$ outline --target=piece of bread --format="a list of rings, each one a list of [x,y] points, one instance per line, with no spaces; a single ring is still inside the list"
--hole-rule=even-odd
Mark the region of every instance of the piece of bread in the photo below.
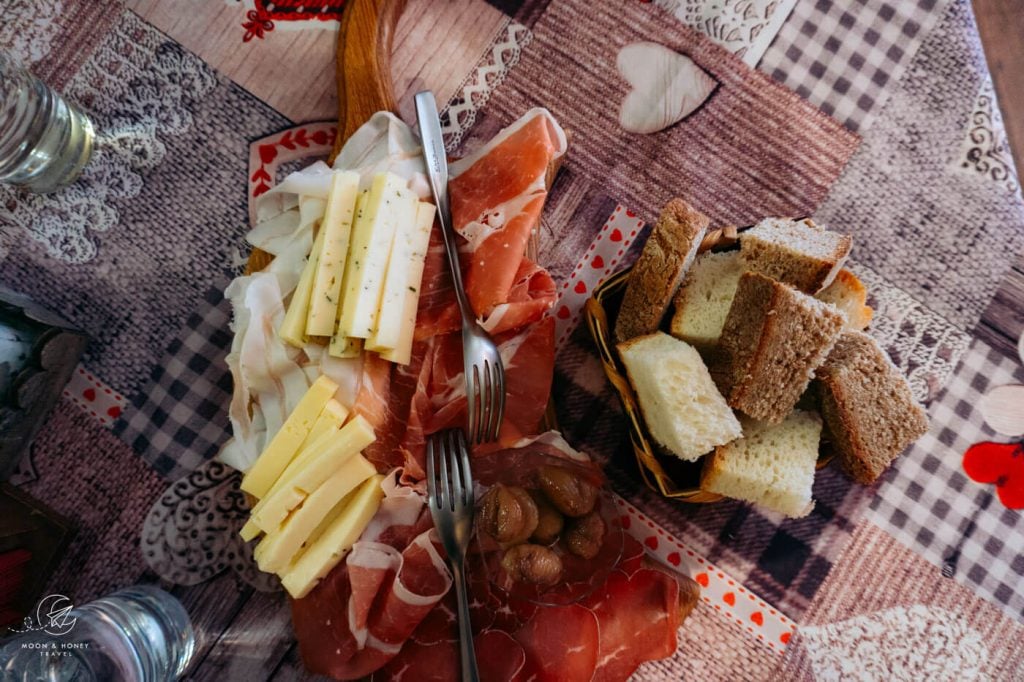
[[[615,325],[615,338],[619,342],[657,331],[674,295],[693,261],[709,225],[709,219],[683,200],[675,197],[665,205],[632,271]]]
[[[842,334],[816,376],[820,395],[822,412],[841,466],[852,479],[863,484],[871,484],[905,448],[928,430],[928,418],[922,407],[916,403],[906,380],[875,340],[863,332],[847,331]]]
[[[617,344],[618,351],[636,393],[642,414],[651,436],[662,446],[683,460],[694,461],[717,446],[731,441],[741,435],[740,423],[715,386],[699,353],[691,346],[661,331]]]
[[[844,315],[845,321],[844,327],[848,330],[864,330],[870,323],[873,316],[873,309],[866,305],[867,295],[867,290],[859,278],[847,269],[841,269],[833,281],[824,289],[817,293],[815,297],[833,305]]]
[[[822,426],[821,418],[816,413],[794,410],[781,423],[773,425],[746,417],[740,418],[744,436],[730,443],[716,448],[714,453],[706,459],[702,470],[700,487],[704,491],[750,502],[790,517],[806,516],[814,506],[811,497]]]
[[[834,307],[758,273],[747,272],[742,275],[713,359],[713,375],[729,405],[757,419],[777,424],[791,411],[812,378],[815,370],[825,359],[841,332],[844,318]]]
[[[672,335],[693,345],[701,352],[707,352],[717,344],[744,268],[739,251],[707,252],[698,256],[687,274],[675,300],[675,311],[671,323]]]
[[[823,229],[808,219],[797,221],[784,218],[767,218],[740,235],[741,250],[747,269],[786,283],[808,294],[814,294],[830,284],[845,263],[852,245],[852,237]]]

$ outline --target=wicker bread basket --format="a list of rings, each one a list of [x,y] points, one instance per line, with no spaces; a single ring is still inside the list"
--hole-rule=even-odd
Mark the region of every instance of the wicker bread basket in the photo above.
[[[585,307],[586,322],[599,352],[604,372],[619,396],[627,419],[631,443],[640,472],[646,485],[663,496],[691,503],[708,503],[720,500],[722,496],[700,490],[699,482],[703,459],[695,463],[684,462],[669,453],[662,451],[651,436],[644,421],[635,393],[616,351],[612,331],[631,272],[631,267],[614,274],[595,288]],[[734,248],[738,241],[738,229],[732,225],[708,232],[699,249],[698,254],[709,250],[722,251]],[[825,466],[832,457],[823,455],[819,458],[818,468]]]

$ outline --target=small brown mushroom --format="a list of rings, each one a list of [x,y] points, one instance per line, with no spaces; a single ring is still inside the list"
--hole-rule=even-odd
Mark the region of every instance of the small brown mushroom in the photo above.
[[[547,497],[556,508],[564,514],[571,517],[580,517],[590,512],[594,508],[599,490],[592,484],[566,468],[552,465],[545,465],[538,471],[538,480],[541,488]]]
[[[502,560],[502,566],[512,580],[518,582],[525,582],[543,586],[549,586],[561,579],[563,568],[561,559],[554,551],[549,548],[534,544],[527,543],[514,546],[507,550]]]
[[[548,545],[555,541],[563,530],[564,522],[564,517],[548,500],[543,493],[537,490],[530,490],[530,494],[538,509],[538,524],[530,539],[542,545]]]
[[[568,550],[572,553],[585,559],[592,559],[599,553],[604,540],[605,532],[605,524],[598,511],[594,510],[582,517],[570,519],[567,525],[564,537]]]
[[[482,529],[501,544],[516,544],[524,541],[532,535],[538,524],[538,509],[529,493],[521,487],[496,484],[482,498],[478,518]]]

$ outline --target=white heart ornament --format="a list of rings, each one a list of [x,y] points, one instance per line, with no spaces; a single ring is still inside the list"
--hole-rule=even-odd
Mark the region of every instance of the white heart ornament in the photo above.
[[[685,118],[703,103],[717,86],[717,82],[688,57],[675,52],[664,46],[650,42],[640,42],[627,45],[620,50],[617,57],[617,66],[621,75],[633,88],[623,100],[619,114],[620,125],[628,132],[647,134],[662,130]]]
[[[996,432],[1013,437],[1024,435],[1024,385],[1012,384],[994,387],[979,400],[978,408],[985,422]]]

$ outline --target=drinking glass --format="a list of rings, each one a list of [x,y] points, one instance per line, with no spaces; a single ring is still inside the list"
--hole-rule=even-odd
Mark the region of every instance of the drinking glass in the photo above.
[[[0,679],[21,682],[106,682],[115,680],[127,682],[171,682],[183,675],[195,648],[195,635],[189,616],[180,602],[167,592],[153,586],[139,585],[121,590],[80,607],[73,608],[65,596],[51,595],[42,600],[27,631],[9,638],[0,645]]]
[[[8,54],[0,51],[0,181],[38,193],[51,192],[72,182],[78,177],[91,155],[94,135],[93,126],[88,118],[28,71]]]

